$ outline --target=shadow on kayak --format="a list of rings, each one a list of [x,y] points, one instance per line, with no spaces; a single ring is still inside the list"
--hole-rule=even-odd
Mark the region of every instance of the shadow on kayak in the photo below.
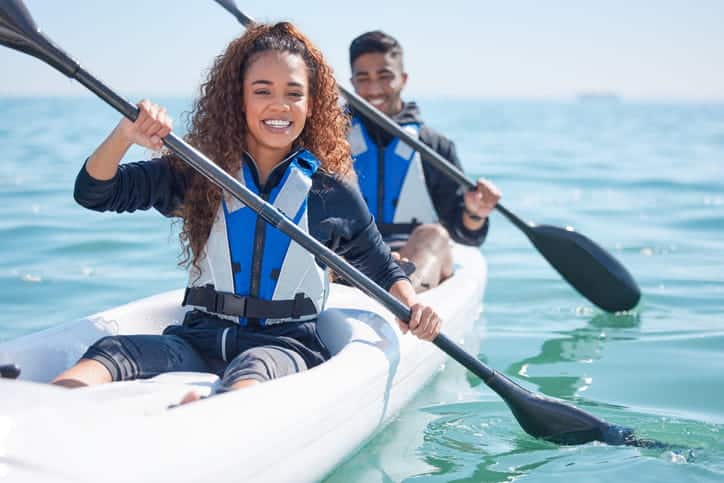
[[[317,332],[333,357],[349,344],[363,344],[380,349],[388,362],[388,369],[385,387],[383,411],[381,411],[379,425],[386,419],[392,385],[400,362],[400,342],[398,334],[384,318],[368,311],[349,309],[342,310],[334,309],[328,309],[321,313],[317,321]],[[377,338],[370,337],[370,330],[374,332]],[[344,323],[345,319],[355,323]]]

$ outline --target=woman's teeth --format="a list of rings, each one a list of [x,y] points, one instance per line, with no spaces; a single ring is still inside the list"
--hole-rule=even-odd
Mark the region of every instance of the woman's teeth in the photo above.
[[[285,128],[290,126],[291,122],[290,121],[280,120],[266,120],[264,121],[263,121],[265,125],[276,128]]]

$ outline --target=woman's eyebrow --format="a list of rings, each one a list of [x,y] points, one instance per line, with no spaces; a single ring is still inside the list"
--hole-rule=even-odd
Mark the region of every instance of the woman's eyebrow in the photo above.
[[[251,82],[251,85],[259,85],[257,84],[266,85],[271,85],[274,83],[271,81],[263,79],[258,79],[260,80],[255,80]],[[302,83],[295,81],[291,81],[286,84],[291,87],[297,87],[304,88],[304,85]]]

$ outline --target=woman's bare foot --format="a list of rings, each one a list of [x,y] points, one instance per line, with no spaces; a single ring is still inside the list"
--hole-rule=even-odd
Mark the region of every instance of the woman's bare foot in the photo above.
[[[192,391],[190,391],[183,397],[179,403],[169,405],[167,409],[172,409],[177,408],[184,405],[201,400],[203,397]]]
[[[198,394],[192,391],[185,395],[179,403],[179,405],[182,405],[198,401],[202,399]]]

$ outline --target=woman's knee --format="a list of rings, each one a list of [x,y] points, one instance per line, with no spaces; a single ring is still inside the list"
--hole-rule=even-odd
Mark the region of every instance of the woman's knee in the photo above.
[[[249,380],[264,382],[274,379],[306,370],[307,366],[303,358],[295,352],[285,348],[274,346],[264,346],[249,349],[241,353],[229,363],[222,378],[219,392],[231,390],[234,385],[241,381]]]
[[[104,366],[111,375],[111,381],[131,380],[138,377],[137,365],[133,362],[128,349],[128,336],[106,336],[95,342],[85,353],[82,357],[83,360],[91,360]]]

